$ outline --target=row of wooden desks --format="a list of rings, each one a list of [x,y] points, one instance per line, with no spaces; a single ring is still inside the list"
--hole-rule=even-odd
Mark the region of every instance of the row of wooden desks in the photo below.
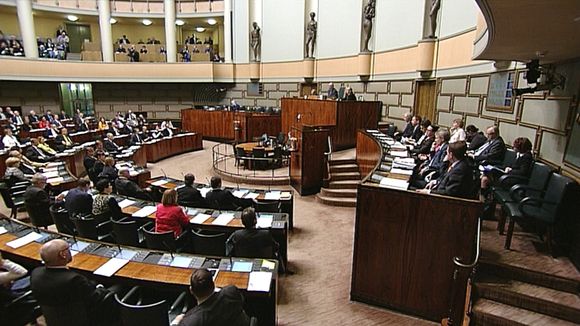
[[[224,233],[228,236],[237,230],[244,229],[241,219],[241,212],[237,211],[221,211],[204,208],[199,208],[183,207],[190,220],[191,225],[193,229],[213,231]],[[257,213],[258,227],[270,230],[273,237],[280,246],[279,250],[280,256],[286,267],[288,260],[288,215],[284,213]],[[156,215],[155,210],[156,203],[133,198],[127,198],[118,196],[117,199],[125,215],[143,222],[147,221],[154,220]]]
[[[259,189],[224,187],[225,190],[231,191],[234,196],[245,199],[252,199],[257,201],[266,203],[273,202],[280,202],[280,212],[283,213],[288,214],[288,219],[289,229],[293,229],[293,219],[294,197],[292,191],[263,190]],[[149,180],[147,182],[150,187],[154,189],[158,189],[161,193],[168,189],[175,189],[184,185],[184,181],[165,176],[160,176]],[[200,183],[194,183],[194,185],[202,194],[205,198],[205,193],[210,189],[209,185]]]
[[[243,292],[246,299],[246,311],[258,318],[260,325],[276,325],[277,287],[277,262],[273,260],[222,257],[207,257],[184,254],[172,254],[125,246],[121,247],[87,239],[76,239],[56,233],[38,230],[15,221],[9,222],[4,218],[0,223],[0,250],[3,256],[29,268],[33,268],[42,264],[39,254],[40,247],[47,241],[54,238],[62,238],[70,243],[73,260],[68,266],[92,279],[105,284],[139,285],[169,291],[183,292],[188,290],[192,268],[205,268],[218,270],[215,280],[216,287],[235,285]],[[122,260],[124,264],[118,269],[109,271],[110,276],[101,274],[102,266],[112,260]],[[22,241],[18,247],[13,241],[25,237],[31,241]]]
[[[182,134],[178,134],[171,137],[166,137],[159,139],[152,140],[141,145],[145,148],[148,163],[149,162],[157,162],[163,159],[179,154],[191,151],[203,149],[201,133],[184,133]]]

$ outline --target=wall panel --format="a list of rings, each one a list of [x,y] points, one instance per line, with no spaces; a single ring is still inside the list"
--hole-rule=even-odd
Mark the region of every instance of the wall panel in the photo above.
[[[338,4],[336,0],[319,0],[319,16],[318,23],[317,48],[318,58],[325,58],[355,55],[360,52],[360,45],[362,17],[362,0],[342,0]]]
[[[301,23],[304,19],[304,0],[295,0],[291,1],[263,1],[263,11],[264,9],[262,32],[262,61],[267,62],[286,61],[301,60],[304,56],[304,25]]]
[[[376,29],[374,35],[375,39],[374,44],[375,51],[382,51],[414,45],[420,40],[422,36],[424,9],[425,0],[392,0],[388,1],[378,1],[376,5],[376,13],[375,25]]]

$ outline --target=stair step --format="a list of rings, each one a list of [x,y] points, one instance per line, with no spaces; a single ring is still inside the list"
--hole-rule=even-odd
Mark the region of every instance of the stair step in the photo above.
[[[357,193],[357,189],[337,189],[325,188],[321,188],[321,192],[319,193],[323,196],[328,197],[352,198],[356,198]]]
[[[329,188],[332,189],[357,189],[358,185],[361,182],[357,180],[344,180],[342,181],[330,181],[329,184]]]
[[[339,173],[331,173],[331,177],[330,179],[331,181],[335,181],[354,180],[359,181],[361,180],[360,173],[358,172],[341,172]]]
[[[493,300],[505,304],[521,308],[576,323],[580,324],[580,299],[578,295],[535,285],[523,282],[497,278],[493,280],[478,281],[475,285],[475,289],[478,297]]]
[[[332,166],[337,165],[353,164],[357,164],[357,163],[356,159],[338,159],[334,160],[330,160],[328,164]]]
[[[359,170],[358,165],[354,164],[343,164],[339,165],[336,165],[330,166],[330,171],[331,173],[350,172],[359,172]]]
[[[471,320],[474,325],[497,326],[522,326],[526,325],[533,326],[543,326],[547,325],[554,326],[571,326],[577,324],[549,316],[524,309],[515,307],[490,300],[484,299],[480,299],[475,302],[472,311],[472,316]]]
[[[510,279],[528,283],[552,289],[566,292],[576,294],[580,291],[580,284],[577,280],[565,278],[518,267],[504,264],[500,262],[490,261],[483,257],[478,267],[478,274],[485,275],[495,275],[506,279]]]
[[[322,202],[323,204],[333,206],[352,207],[356,207],[356,198],[343,198],[329,197],[321,195],[322,194],[317,194],[316,196],[318,201]]]

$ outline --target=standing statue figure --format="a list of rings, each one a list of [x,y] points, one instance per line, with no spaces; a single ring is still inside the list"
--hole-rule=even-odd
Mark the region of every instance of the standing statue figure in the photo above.
[[[363,24],[364,38],[364,44],[362,52],[370,52],[368,45],[372,34],[372,30],[373,24],[372,22],[375,16],[375,0],[369,0],[367,4],[364,9],[364,20]]]
[[[260,53],[261,40],[260,29],[257,23],[258,22],[253,22],[252,27],[253,25],[253,30],[251,31],[250,38],[250,45],[252,49],[253,53],[253,60],[255,61],[259,61]]]
[[[428,38],[436,38],[435,34],[437,25],[437,20],[438,12],[440,8],[440,0],[431,0],[431,5],[429,14],[430,26],[430,30],[428,36]]]
[[[315,14],[314,12],[310,12],[310,20],[306,27],[306,44],[305,42],[306,52],[305,57],[308,58],[313,58],[314,48],[315,43],[316,39],[317,29],[317,23],[314,18],[315,18]]]

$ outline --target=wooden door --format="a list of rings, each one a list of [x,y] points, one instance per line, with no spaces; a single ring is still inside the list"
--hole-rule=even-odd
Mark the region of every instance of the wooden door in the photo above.
[[[311,95],[312,91],[312,90],[316,90],[316,92],[318,91],[317,88],[317,84],[315,83],[309,84],[311,83],[305,83],[301,84],[300,92],[300,96],[303,97],[306,95],[308,96]],[[316,94],[318,94],[317,92]]]
[[[85,40],[91,41],[91,32],[90,25],[78,24],[73,24],[67,23],[66,27],[69,38],[69,45],[71,53],[80,53],[81,51],[82,45]]]
[[[436,88],[436,80],[429,80],[427,81],[416,81],[415,102],[415,110],[414,114],[418,115],[424,118],[428,119],[433,123],[435,118]]]

